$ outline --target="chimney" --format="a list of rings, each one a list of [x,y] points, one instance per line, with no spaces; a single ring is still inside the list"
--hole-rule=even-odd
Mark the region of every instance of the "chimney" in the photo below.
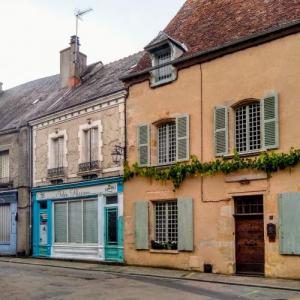
[[[0,82],[0,96],[3,92],[3,84],[4,83]]]
[[[67,86],[71,88],[77,86],[81,82],[80,77],[81,73],[85,70],[86,66],[86,62],[87,58],[85,54],[81,53],[79,50],[80,45],[79,42],[79,38],[76,36],[71,36],[70,47],[61,51],[60,54],[60,67],[61,87],[67,87]]]

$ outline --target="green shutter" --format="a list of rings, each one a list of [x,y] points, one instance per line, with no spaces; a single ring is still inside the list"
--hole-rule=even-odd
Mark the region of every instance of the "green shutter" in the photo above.
[[[263,145],[263,149],[274,149],[279,147],[279,120],[278,97],[278,93],[273,92],[262,99],[261,103],[262,111]]]
[[[176,118],[176,160],[179,161],[184,161],[189,160],[189,115],[181,115]]]
[[[140,202],[135,202],[135,239],[136,249],[141,250],[145,249],[149,249],[149,243],[148,234],[149,236],[148,227],[148,202],[146,201],[138,201]]]
[[[192,251],[194,250],[193,235],[193,225],[194,227],[193,220],[193,199],[191,198],[178,198],[178,250],[181,251]]]
[[[150,126],[147,124],[142,124],[138,126],[137,131],[138,152],[138,161],[140,166],[148,166],[150,163],[150,144],[149,146],[150,138]]]
[[[280,248],[280,253],[283,254],[296,255],[300,255],[300,217],[300,193],[294,192],[288,193],[283,193],[279,195],[279,214],[280,222],[279,226]]]
[[[223,106],[219,106],[214,108],[214,128],[215,150],[215,154],[216,156],[220,156],[228,154],[228,112],[227,107]]]

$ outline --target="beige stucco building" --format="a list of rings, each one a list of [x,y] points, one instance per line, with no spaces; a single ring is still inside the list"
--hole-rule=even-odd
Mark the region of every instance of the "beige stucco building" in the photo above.
[[[229,35],[217,45],[202,45],[198,52],[192,50],[202,43],[206,33],[200,18],[201,1],[187,1],[185,5],[160,36],[145,48],[151,56],[154,72],[146,58],[142,59],[135,72],[124,79],[130,88],[126,106],[127,130],[127,158],[130,166],[137,162],[145,168],[155,166],[159,170],[178,162],[187,162],[192,154],[202,162],[209,162],[219,157],[229,160],[233,157],[235,149],[242,157],[252,158],[264,151],[287,152],[293,147],[299,150],[297,125],[300,70],[300,44],[299,23],[284,26],[279,30],[270,19],[267,32],[260,24],[249,23],[253,30],[248,32],[235,24],[225,24],[236,31],[237,39]],[[297,216],[300,210],[299,181],[299,166],[270,174],[261,171],[245,170],[224,175],[220,173],[209,176],[198,176],[186,179],[177,190],[170,181],[163,182],[136,176],[125,182],[124,192],[125,202],[124,210],[125,232],[125,261],[130,264],[167,267],[228,274],[241,273],[264,274],[269,277],[300,278],[299,223]],[[231,5],[246,19],[244,8],[234,0]],[[284,5],[272,0],[262,8],[262,13],[268,13],[269,5]],[[210,4],[205,12],[214,14],[215,4]],[[255,3],[260,6],[261,2],[255,1],[248,9],[255,11]],[[187,26],[192,19],[194,31]],[[177,46],[184,54],[173,51]],[[294,18],[300,20],[296,10]],[[293,7],[281,7],[287,11]],[[269,34],[273,25],[273,37]],[[173,58],[172,67],[167,65]]]

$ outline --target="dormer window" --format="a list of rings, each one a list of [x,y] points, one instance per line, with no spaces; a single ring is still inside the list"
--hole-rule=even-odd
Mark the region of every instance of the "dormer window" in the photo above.
[[[164,32],[160,32],[158,36],[149,44],[144,49],[150,54],[152,65],[155,69],[151,73],[151,85],[156,86],[162,84],[167,83],[176,79],[176,70],[171,62],[181,56],[187,49],[185,45],[177,41],[169,36]]]

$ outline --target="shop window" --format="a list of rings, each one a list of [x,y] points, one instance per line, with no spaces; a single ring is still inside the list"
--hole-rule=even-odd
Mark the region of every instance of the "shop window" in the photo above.
[[[154,204],[155,212],[155,240],[152,246],[154,248],[158,248],[161,246],[164,248],[167,243],[171,249],[177,249],[178,235],[178,210],[177,201],[167,201],[165,202],[158,202]]]
[[[54,207],[54,211],[55,243],[80,243],[78,244],[86,243],[90,244],[98,243],[98,215],[97,200],[79,200],[77,201],[61,202],[55,203]]]

